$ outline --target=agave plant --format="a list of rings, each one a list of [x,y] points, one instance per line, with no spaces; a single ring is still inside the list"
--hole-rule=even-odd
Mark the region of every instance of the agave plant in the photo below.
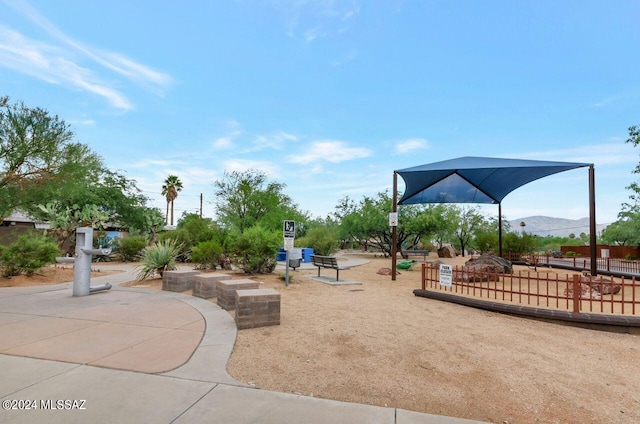
[[[169,270],[176,270],[175,262],[177,257],[180,253],[182,248],[182,244],[170,239],[163,242],[157,242],[144,248],[140,256],[140,261],[142,262],[141,269],[137,277],[138,280],[142,280],[154,275],[157,273],[162,277],[164,271]]]

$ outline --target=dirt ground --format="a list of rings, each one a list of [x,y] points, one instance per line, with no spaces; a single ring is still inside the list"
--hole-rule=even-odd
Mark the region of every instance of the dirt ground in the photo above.
[[[499,314],[414,296],[412,291],[420,286],[420,264],[411,271],[401,271],[396,280],[376,273],[380,268],[391,266],[391,260],[365,254],[370,263],[340,272],[341,278],[358,281],[363,285],[330,286],[309,279],[317,270],[291,271],[293,278],[287,288],[277,274],[255,277],[265,287],[275,288],[282,294],[281,325],[240,331],[227,369],[234,378],[264,389],[499,423],[640,423],[640,341],[637,335],[593,330]],[[131,284],[161,289],[161,280],[155,279]],[[444,262],[462,264],[466,258],[455,258]]]
[[[0,287],[17,287],[37,285],[53,285],[73,281],[73,265],[51,265],[40,269],[30,277],[23,274],[16,276],[6,278],[0,277]],[[118,271],[103,271],[98,268],[93,266],[91,276],[95,277],[107,275]]]

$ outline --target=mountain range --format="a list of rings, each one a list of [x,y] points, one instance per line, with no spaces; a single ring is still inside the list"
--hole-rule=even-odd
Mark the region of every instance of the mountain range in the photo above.
[[[550,236],[567,237],[572,233],[578,236],[582,233],[589,234],[589,218],[571,219],[558,218],[543,216],[532,216],[521,218],[508,221],[512,231],[520,233],[523,228],[525,232],[543,237]],[[599,234],[606,228],[607,224],[596,224],[596,233]],[[525,226],[520,225],[524,222]]]

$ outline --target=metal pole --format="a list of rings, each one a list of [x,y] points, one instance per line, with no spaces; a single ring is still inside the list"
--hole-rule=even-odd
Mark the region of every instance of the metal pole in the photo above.
[[[593,163],[589,168],[589,199],[590,221],[590,241],[591,271],[592,276],[597,276],[597,246],[596,223],[596,214],[595,191],[595,173]]]
[[[501,206],[501,202],[499,202],[498,205],[498,215],[499,215],[498,219],[498,223],[499,229],[498,227],[499,235],[499,257],[503,257],[502,242],[502,217]]]
[[[286,257],[285,262],[286,260],[285,271],[285,286],[288,286],[289,282],[289,250],[286,250]]]
[[[396,267],[397,257],[396,259],[397,251],[397,226],[393,226],[392,229],[392,281],[396,281]],[[393,199],[392,212],[395,213],[397,212],[397,174],[398,173],[394,172],[393,177]]]

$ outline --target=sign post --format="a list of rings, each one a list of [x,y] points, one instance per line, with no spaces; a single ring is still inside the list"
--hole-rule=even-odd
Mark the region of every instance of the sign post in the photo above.
[[[292,250],[294,246],[295,232],[295,222],[292,220],[286,220],[283,222],[283,226],[284,248],[286,253],[285,260],[285,286],[288,286],[289,280],[289,260],[290,250]]]

